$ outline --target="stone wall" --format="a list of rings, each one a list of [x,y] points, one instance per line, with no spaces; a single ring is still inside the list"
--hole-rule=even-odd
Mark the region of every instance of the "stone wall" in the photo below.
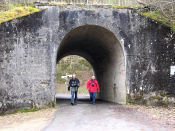
[[[9,112],[18,110],[23,109],[36,108],[40,108],[53,103],[55,99],[54,97],[55,91],[54,83],[51,76],[52,76],[53,65],[51,52],[52,48],[50,45],[50,33],[48,29],[43,22],[42,17],[43,11],[26,17],[2,24],[0,27],[0,87],[0,113]]]
[[[96,25],[104,28],[113,33],[121,45],[125,59],[125,64],[126,86],[123,90],[127,89],[129,101],[134,102],[140,101],[143,103],[145,99],[150,100],[149,98],[153,98],[158,99],[157,95],[165,97],[170,96],[166,99],[174,99],[173,94],[175,94],[174,77],[170,77],[170,66],[175,64],[175,56],[174,52],[175,46],[175,39],[174,39],[170,29],[161,24],[147,18],[145,18],[139,15],[136,10],[130,9],[113,9],[107,8],[105,9],[100,6],[74,6],[58,7],[50,6],[47,10],[9,22],[0,25],[0,114],[7,113],[22,109],[35,108],[41,108],[45,106],[50,105],[55,101],[56,69],[56,62],[59,45],[65,37],[67,33],[81,26],[88,25]],[[107,89],[112,97],[110,92],[114,90],[112,86]],[[62,57],[67,53],[65,52],[59,57],[61,57]],[[112,65],[110,70],[114,68]],[[164,98],[159,98],[163,100]]]

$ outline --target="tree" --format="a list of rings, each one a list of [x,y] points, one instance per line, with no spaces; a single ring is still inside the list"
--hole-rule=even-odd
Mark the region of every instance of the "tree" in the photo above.
[[[160,14],[161,17],[168,20],[171,24],[175,24],[175,0],[137,0],[138,4],[139,4],[143,6],[147,6],[155,8]]]

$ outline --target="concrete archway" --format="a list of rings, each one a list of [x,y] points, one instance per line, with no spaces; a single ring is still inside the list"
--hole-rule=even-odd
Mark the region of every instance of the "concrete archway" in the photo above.
[[[68,33],[66,35],[63,39],[59,46],[57,56],[57,61],[58,61],[62,58],[68,55],[78,55],[83,57],[88,60],[91,64],[93,68],[100,85],[101,91],[99,95],[100,98],[104,100],[113,102],[121,104],[125,104],[126,103],[126,99],[125,72],[125,58],[123,50],[119,41],[112,32],[100,26],[92,25],[85,25],[76,28],[72,30]]]

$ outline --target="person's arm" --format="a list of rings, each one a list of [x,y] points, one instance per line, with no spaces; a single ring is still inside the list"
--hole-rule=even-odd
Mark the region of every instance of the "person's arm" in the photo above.
[[[97,87],[98,92],[100,92],[100,88],[98,82],[99,81],[96,81]]]
[[[71,81],[70,79],[68,87],[68,91],[70,91]]]
[[[80,82],[78,78],[77,80],[77,86],[79,89],[80,86]]]
[[[89,85],[90,81],[88,81],[87,84],[87,90],[89,90]]]

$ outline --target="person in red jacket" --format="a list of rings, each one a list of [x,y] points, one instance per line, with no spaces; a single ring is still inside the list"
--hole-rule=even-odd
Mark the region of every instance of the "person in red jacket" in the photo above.
[[[90,96],[91,101],[92,99],[93,104],[95,104],[95,99],[97,90],[99,93],[100,91],[100,90],[98,82],[95,78],[95,76],[93,76],[92,75],[91,80],[89,80],[87,84],[87,89],[89,90]]]

